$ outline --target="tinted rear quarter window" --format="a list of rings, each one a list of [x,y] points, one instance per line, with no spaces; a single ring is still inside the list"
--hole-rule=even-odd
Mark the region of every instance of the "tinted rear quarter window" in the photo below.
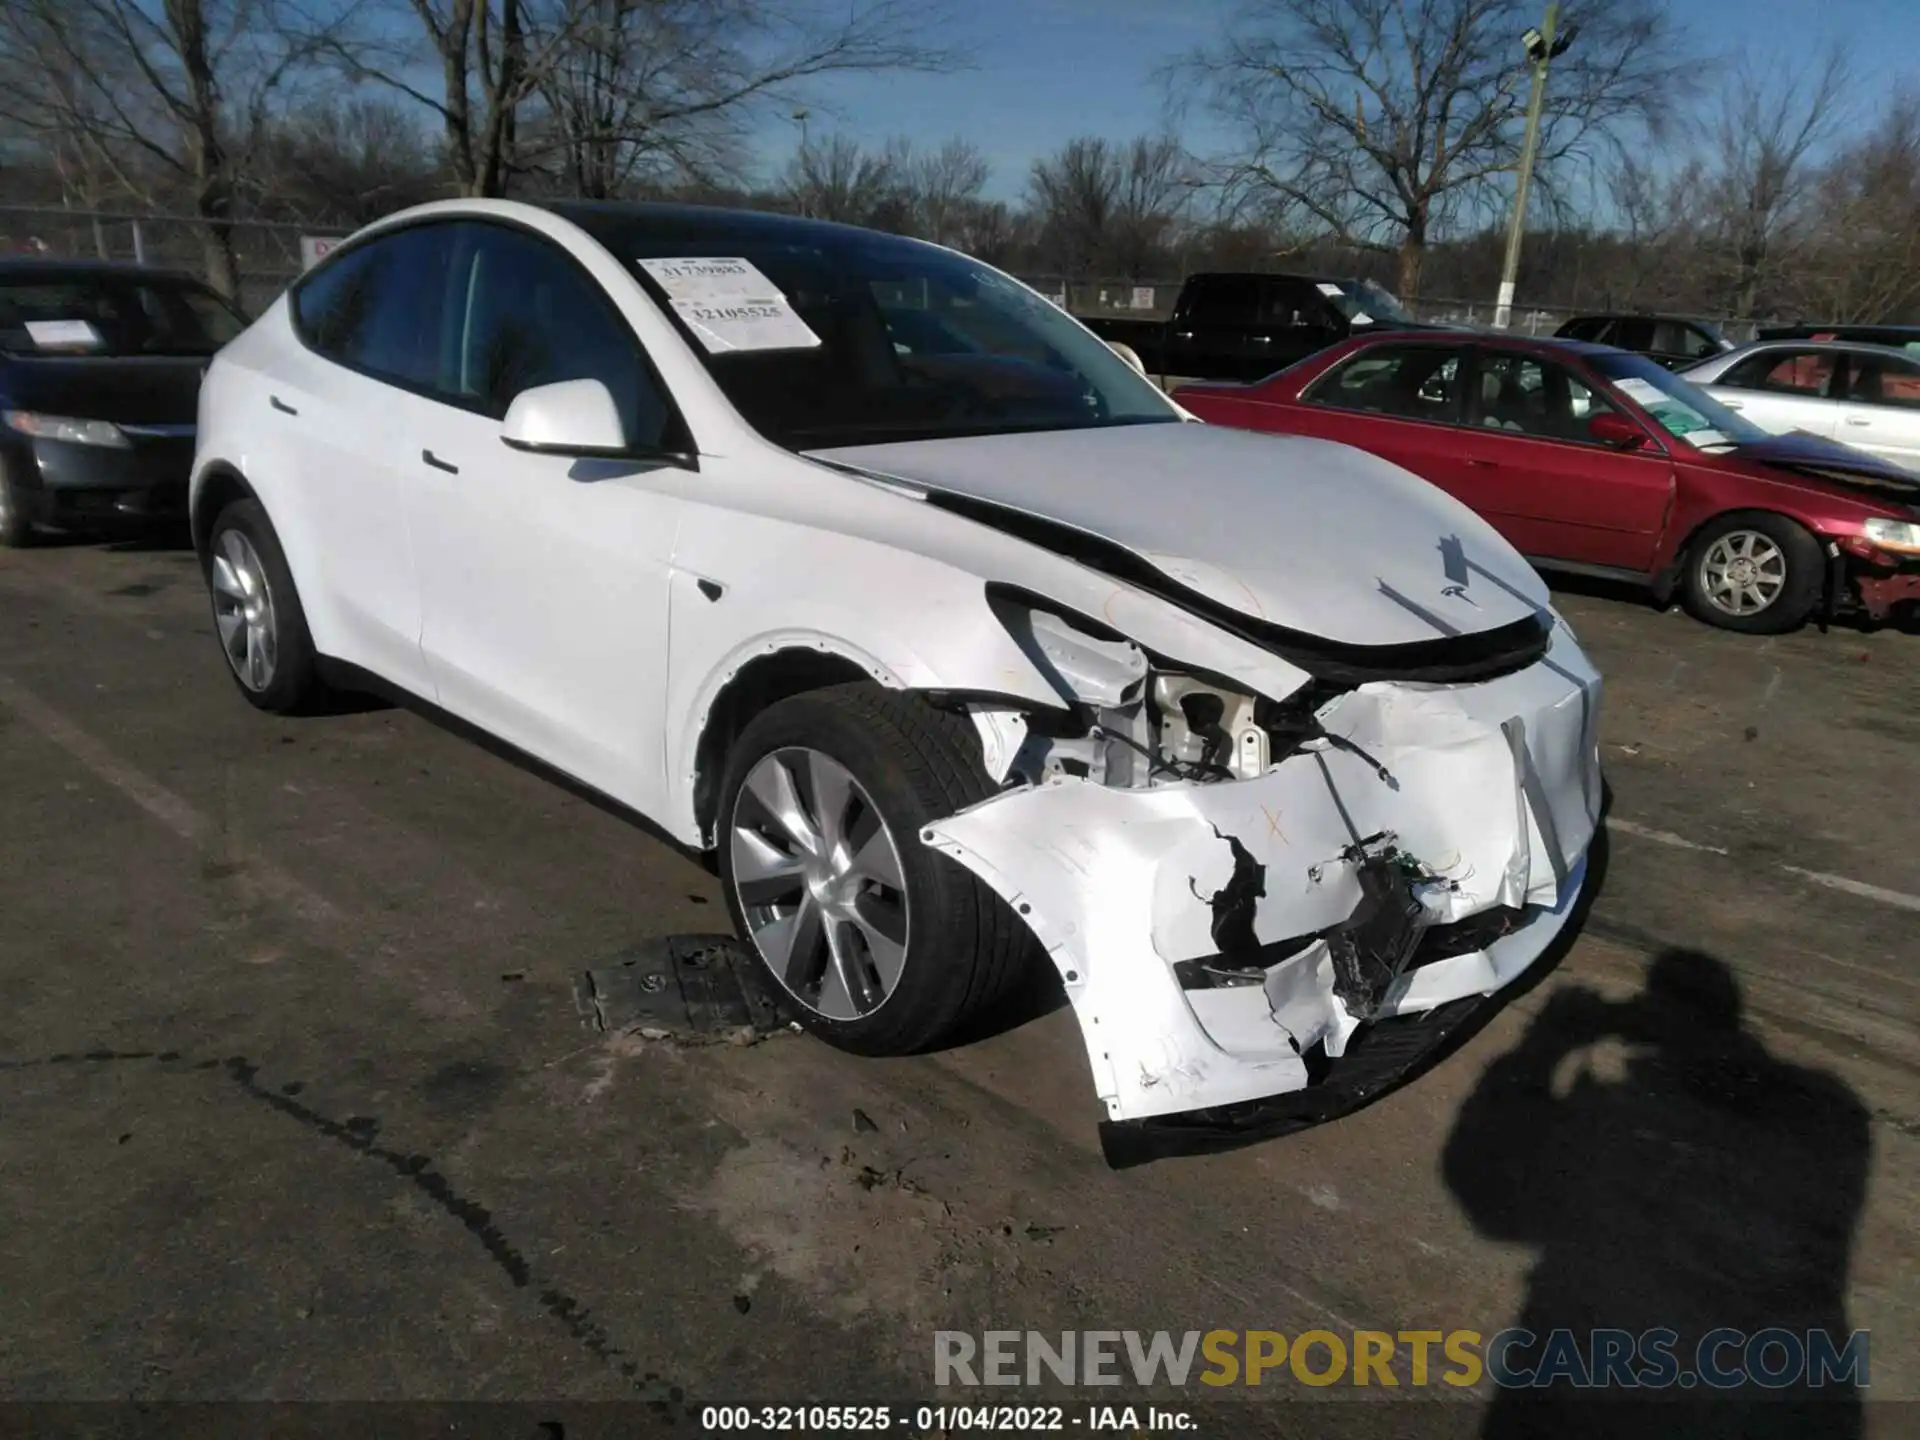
[[[1408,345],[1374,345],[1361,350],[1316,382],[1302,397],[1311,403],[1409,418],[1453,423],[1459,419],[1463,350],[1446,346]]]
[[[1197,278],[1188,285],[1186,317],[1195,323],[1205,325],[1246,325],[1258,317],[1262,294],[1259,276],[1213,276]]]

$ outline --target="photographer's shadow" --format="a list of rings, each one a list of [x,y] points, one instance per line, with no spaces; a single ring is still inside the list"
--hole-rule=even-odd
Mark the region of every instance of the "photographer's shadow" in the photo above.
[[[1843,1081],[1774,1057],[1741,1023],[1739,986],[1725,964],[1710,955],[1674,950],[1651,962],[1641,994],[1619,1003],[1575,985],[1554,992],[1516,1048],[1492,1064],[1458,1115],[1443,1158],[1444,1177],[1478,1231],[1491,1238],[1538,1248],[1525,1303],[1512,1324],[1542,1339],[1561,1327],[1576,1333],[1580,1355],[1591,1364],[1590,1331],[1671,1329],[1676,1372],[1692,1372],[1700,1337],[1725,1326],[1743,1332],[1825,1330],[1839,1349],[1849,1340],[1845,1293],[1853,1232],[1864,1200],[1870,1145],[1866,1109]],[[1857,1436],[1861,1430],[1860,1394],[1851,1382],[1815,1386],[1801,1379],[1777,1388],[1671,1384],[1660,1389],[1501,1388],[1483,1431],[1488,1437],[1614,1435],[1698,1437]],[[1549,1356],[1541,1341],[1508,1350],[1507,1365],[1528,1372]],[[1742,1345],[1715,1350],[1720,1372],[1745,1365]],[[1778,1375],[1789,1356],[1777,1345],[1760,1358],[1762,1368]],[[1624,1411],[1618,1400],[1649,1400]]]

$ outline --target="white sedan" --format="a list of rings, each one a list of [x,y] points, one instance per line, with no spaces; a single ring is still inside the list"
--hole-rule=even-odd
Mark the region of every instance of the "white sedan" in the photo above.
[[[774,216],[692,208],[475,201],[432,204],[378,222],[344,243],[217,357],[203,389],[191,511],[222,647],[243,695],[271,712],[304,707],[325,684],[404,692],[599,791],[718,865],[735,923],[806,1026],[835,1044],[865,1053],[913,1052],[962,1034],[1047,964],[1075,1007],[1110,1138],[1189,1117],[1259,1128],[1258,1100],[1326,1082],[1362,1027],[1415,1027],[1376,1054],[1416,1051],[1458,1014],[1532,965],[1570,919],[1599,813],[1598,678],[1527,564],[1475,514],[1403,470],[1352,448],[1199,425],[1087,331],[1023,284],[948,250],[871,232]]]
[[[1754,343],[1683,369],[1683,376],[1770,433],[1802,431],[1833,439],[1920,472],[1920,355],[1893,347],[1851,342],[1785,340]]]

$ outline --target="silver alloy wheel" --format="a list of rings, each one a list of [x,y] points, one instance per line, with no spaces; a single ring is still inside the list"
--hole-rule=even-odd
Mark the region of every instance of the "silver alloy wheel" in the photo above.
[[[765,962],[797,1002],[828,1019],[847,1021],[870,1015],[891,995],[899,981],[907,949],[909,914],[898,849],[878,808],[844,765],[817,750],[793,746],[768,753],[753,766],[734,801],[729,838],[733,885],[750,935]]]
[[[1699,561],[1703,594],[1714,608],[1734,617],[1751,617],[1772,606],[1785,588],[1789,566],[1783,550],[1771,537],[1754,530],[1734,530],[1715,539]]]
[[[236,676],[247,689],[259,694],[272,683],[277,659],[277,630],[274,604],[259,555],[245,534],[231,527],[219,535],[210,568],[216,624],[224,651]]]

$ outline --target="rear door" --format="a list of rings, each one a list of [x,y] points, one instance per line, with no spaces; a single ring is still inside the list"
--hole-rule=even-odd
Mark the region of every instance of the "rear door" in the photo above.
[[[1852,350],[1845,355],[1845,395],[1837,438],[1908,468],[1920,472],[1920,359]]]
[[[1388,341],[1363,347],[1308,385],[1292,415],[1299,423],[1288,428],[1353,445],[1391,461],[1464,499],[1467,477],[1461,466],[1458,444],[1463,379],[1469,354],[1465,344]]]
[[[1771,433],[1784,434],[1795,430],[1835,439],[1841,408],[1832,397],[1837,379],[1839,351],[1808,346],[1766,349],[1746,356],[1705,388],[1724,404]]]
[[[1273,367],[1262,363],[1270,348],[1271,337],[1263,329],[1261,276],[1221,274],[1195,276],[1186,286],[1167,338],[1167,373],[1174,376],[1222,379],[1250,379],[1268,373]],[[1250,338],[1257,334],[1265,337],[1257,346]]]
[[[434,694],[419,648],[421,605],[414,555],[402,497],[421,443],[415,426],[438,371],[452,226],[445,224],[410,226],[357,245],[312,274],[291,296],[295,327],[307,350],[283,372],[272,376],[259,400],[268,423],[288,436],[286,452],[299,477],[290,499],[299,509],[297,520],[279,527],[309,564],[296,578],[313,619],[316,639],[333,657],[359,664],[418,695]]]
[[[1481,348],[1467,392],[1462,447],[1465,482],[1459,493],[1530,558],[1646,573],[1666,522],[1673,486],[1673,468],[1666,451],[1652,435],[1639,451],[1622,451],[1592,439],[1587,427],[1593,416],[1617,409],[1592,385],[1568,368],[1531,352]]]

